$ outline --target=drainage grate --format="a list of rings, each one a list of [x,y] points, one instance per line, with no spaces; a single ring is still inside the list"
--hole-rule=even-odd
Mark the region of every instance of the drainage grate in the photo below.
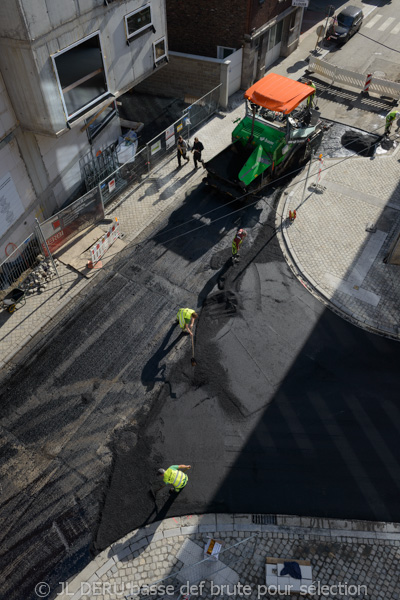
[[[277,523],[277,519],[276,515],[268,515],[264,514],[258,515],[253,514],[252,517],[252,523],[255,524],[276,525]]]

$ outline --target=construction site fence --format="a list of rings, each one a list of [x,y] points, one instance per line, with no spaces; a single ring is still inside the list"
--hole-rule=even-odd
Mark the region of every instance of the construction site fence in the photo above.
[[[43,233],[36,230],[19,245],[0,265],[0,301],[12,287],[16,287],[25,277],[28,270],[36,263],[38,254],[53,253],[82,229],[104,217],[104,206],[132,185],[140,185],[141,181],[149,176],[152,170],[169,155],[176,152],[177,137],[181,134],[188,143],[198,127],[218,110],[220,89],[221,84],[184,109],[181,117],[148,143],[135,154],[134,158],[117,169],[86,194],[42,223]]]
[[[363,91],[366,83],[367,75],[353,72],[331,64],[321,59],[315,57],[311,57],[309,62],[308,71],[321,75],[327,79],[331,79],[331,85],[336,84],[344,85],[358,90]],[[373,75],[368,86],[368,93],[371,93],[396,99],[400,99],[400,83],[378,78]]]
[[[2,300],[13,287],[17,287],[25,278],[27,273],[33,266],[37,264],[37,257],[42,254],[40,237],[37,232],[33,232],[30,236],[10,253],[7,257],[0,265],[0,300]]]
[[[220,85],[184,109],[181,117],[149,142],[135,154],[134,158],[117,169],[100,182],[100,190],[104,207],[127,188],[135,184],[139,185],[152,171],[158,164],[165,160],[167,156],[177,152],[177,139],[180,134],[188,142],[192,142],[191,138],[200,125],[216,112],[219,106]]]

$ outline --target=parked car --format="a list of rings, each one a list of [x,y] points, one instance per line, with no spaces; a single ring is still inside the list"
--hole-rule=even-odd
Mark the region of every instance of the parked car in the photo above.
[[[335,16],[333,17],[327,32],[327,38],[335,41],[340,44],[346,43],[350,38],[353,35],[359,30],[362,24],[364,15],[363,14],[362,8],[351,6],[347,6]]]

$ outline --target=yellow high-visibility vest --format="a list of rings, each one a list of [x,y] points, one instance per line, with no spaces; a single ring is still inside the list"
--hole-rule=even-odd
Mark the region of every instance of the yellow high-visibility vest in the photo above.
[[[189,324],[191,319],[192,314],[195,312],[193,309],[185,308],[183,308],[178,311],[177,316],[181,329],[184,329],[186,323]]]
[[[173,485],[175,489],[181,489],[186,485],[188,478],[186,474],[179,470],[173,469],[170,466],[165,472],[163,476],[164,483]]]

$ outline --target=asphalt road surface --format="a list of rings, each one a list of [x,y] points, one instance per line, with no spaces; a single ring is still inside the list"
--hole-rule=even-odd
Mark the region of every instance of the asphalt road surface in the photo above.
[[[228,205],[201,186],[187,197],[151,240],[129,248],[93,288],[77,311],[51,336],[45,348],[31,359],[1,387],[2,501],[0,511],[2,591],[9,600],[34,597],[33,588],[38,581],[49,581],[52,587],[84,566],[95,553],[139,526],[167,516],[214,511],[237,513],[273,513],[399,521],[400,455],[399,445],[400,415],[398,385],[399,343],[363,332],[324,308],[295,278],[283,259],[275,234],[273,206],[280,195],[276,192],[243,210],[238,203]],[[156,469],[179,463],[192,464],[187,487],[176,497],[165,488],[157,491],[160,481]],[[179,306],[201,307],[195,340],[196,368],[191,366],[191,345],[173,321]],[[239,266],[230,266],[230,244],[237,226],[249,229]]]

